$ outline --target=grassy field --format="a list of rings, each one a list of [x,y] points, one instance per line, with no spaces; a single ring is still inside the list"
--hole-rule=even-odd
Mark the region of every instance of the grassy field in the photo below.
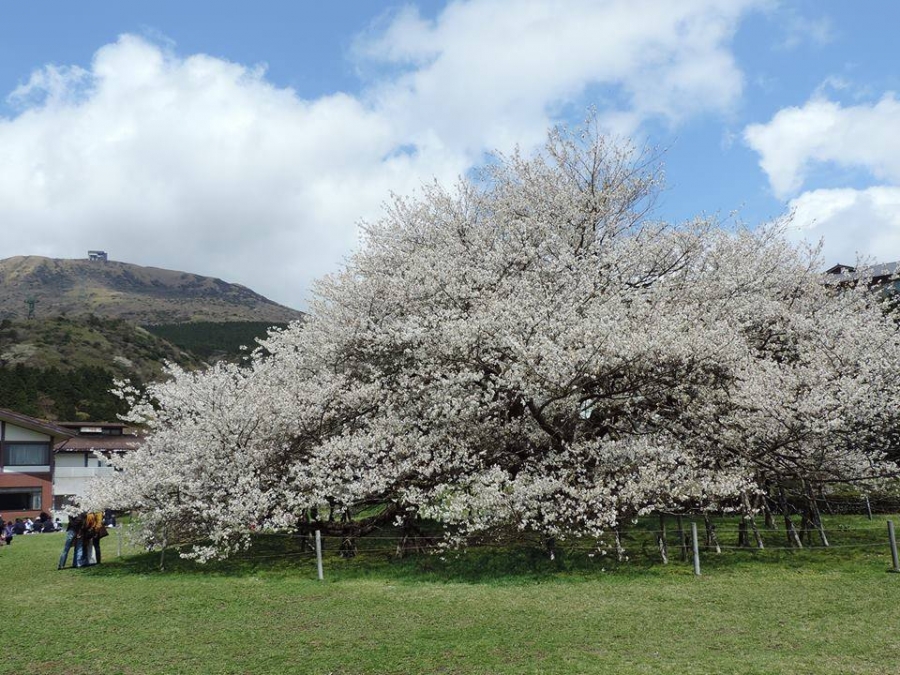
[[[116,533],[104,540],[104,564],[90,569],[56,571],[63,534],[17,537],[11,547],[0,548],[0,575],[5,585],[0,673],[42,674],[385,673],[692,673],[892,674],[900,671],[900,575],[885,573],[891,563],[883,521],[846,518],[829,522],[833,550],[703,553],[704,575],[698,578],[677,556],[665,567],[634,541],[631,560],[621,565],[571,548],[552,561],[538,550],[514,546],[503,550],[475,548],[464,554],[424,555],[395,560],[385,551],[369,551],[348,562],[327,554],[324,583],[316,581],[314,560],[277,537],[262,538],[259,547],[241,559],[201,568],[170,555],[165,573],[158,571],[159,556],[126,550],[118,559]],[[733,537],[722,528],[723,544]]]

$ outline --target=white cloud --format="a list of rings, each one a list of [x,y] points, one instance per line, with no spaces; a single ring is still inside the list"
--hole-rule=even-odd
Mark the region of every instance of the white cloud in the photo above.
[[[767,175],[771,186],[777,196],[784,198],[796,193],[803,187],[810,169],[816,165],[832,165],[843,168],[863,168],[880,180],[900,184],[900,136],[896,133],[900,120],[900,101],[890,92],[875,104],[845,107],[824,98],[814,97],[802,107],[783,108],[766,124],[749,125],[744,132],[745,141],[760,155],[760,165]]]
[[[92,248],[106,248],[114,259],[211,274],[242,283],[283,302],[300,305],[311,280],[331,270],[355,242],[357,220],[375,215],[390,190],[409,191],[418,186],[418,177],[433,174],[449,180],[467,167],[462,157],[437,149],[412,157],[390,157],[399,140],[387,117],[342,93],[308,102],[267,82],[262,71],[203,55],[180,58],[137,37],[126,36],[98,51],[91,66],[89,87],[77,98],[71,92],[85,87],[85,77],[77,72],[66,89],[57,70],[41,71],[16,97],[36,96],[46,80],[53,84],[43,101],[10,120],[0,120],[0,222],[4,222],[2,256],[29,253],[75,257]]]
[[[529,143],[542,135],[554,105],[577,99],[592,83],[616,88],[626,102],[625,108],[608,110],[616,118],[626,114],[638,121],[654,115],[675,121],[702,110],[725,110],[735,103],[743,88],[743,76],[727,46],[740,18],[749,8],[765,4],[756,0],[738,0],[726,3],[709,0],[683,0],[674,4],[647,0],[525,0],[512,6],[506,0],[484,0],[452,4],[432,22],[424,19],[413,9],[405,9],[380,35],[367,37],[356,48],[366,58],[410,69],[378,92],[386,109],[413,125],[426,122],[443,137],[467,147],[481,147],[486,143],[505,144],[513,137]]]
[[[794,215],[789,231],[790,235],[794,240],[815,243],[822,241],[822,257],[827,267],[837,263],[853,264],[859,256],[881,262],[900,260],[900,187],[878,186],[862,190],[848,189],[823,189],[806,192],[789,203]]]
[[[794,8],[788,7],[782,10],[782,26],[785,33],[785,38],[782,47],[786,49],[793,49],[807,42],[819,46],[827,44],[834,40],[835,34],[833,23],[828,16],[814,17],[801,16]]]
[[[311,280],[333,269],[356,242],[358,219],[376,217],[389,191],[407,193],[432,176],[447,182],[479,161],[485,151],[539,142],[557,113],[568,105],[585,106],[584,91],[593,86],[613,87],[622,105],[607,111],[611,122],[633,126],[652,116],[675,122],[699,111],[729,109],[740,94],[744,80],[727,46],[742,15],[759,1],[684,0],[675,4],[639,0],[577,1],[531,0],[511,5],[497,0],[453,2],[432,21],[408,9],[387,20],[357,44],[357,56],[379,73],[361,94],[337,93],[308,101],[267,81],[264,70],[200,54],[187,57],[128,34],[98,50],[89,69],[46,66],[10,96],[20,113],[0,121],[0,257],[29,253],[73,258],[92,248],[106,248],[114,259],[214,275],[249,286],[281,302],[301,307]]]
[[[900,123],[900,101],[890,92],[875,103],[845,106],[823,97],[824,85],[815,96],[803,106],[781,109],[768,123],[748,126],[744,131],[744,139],[760,156],[760,163],[775,194],[783,198],[792,197],[788,208],[794,213],[790,234],[797,241],[822,242],[824,262],[829,265],[839,262],[852,264],[858,256],[882,262],[900,260],[900,137],[896,131]],[[865,188],[819,188],[815,181],[835,170],[863,170],[880,184]],[[846,82],[827,80],[826,86],[847,88]]]

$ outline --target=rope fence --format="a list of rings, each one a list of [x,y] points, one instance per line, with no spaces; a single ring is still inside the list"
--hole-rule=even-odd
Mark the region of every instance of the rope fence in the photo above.
[[[617,533],[611,532],[601,540],[569,539],[550,540],[537,536],[476,536],[448,541],[439,534],[377,534],[361,536],[324,535],[319,531],[302,533],[262,532],[253,534],[255,544],[267,540],[296,542],[300,550],[254,551],[250,548],[227,559],[238,563],[281,560],[316,561],[318,579],[324,579],[325,559],[352,558],[359,555],[396,556],[412,553],[449,555],[472,550],[493,549],[501,556],[517,549],[544,552],[553,560],[555,555],[580,555],[623,563],[636,562],[669,564],[671,555],[683,562],[693,562],[695,575],[700,575],[701,560],[716,556],[749,553],[755,558],[766,553],[806,553],[825,554],[829,551],[853,550],[890,552],[893,564],[889,572],[900,572],[895,534],[892,520],[869,526],[830,524],[826,540],[820,527],[794,528],[792,532],[782,527],[747,526],[742,529],[727,521],[726,525],[710,523],[708,530],[704,521],[682,516],[684,520],[673,528],[657,529],[636,527]],[[168,551],[180,552],[193,544],[206,543],[201,539],[167,544]],[[116,527],[117,557],[123,557],[123,540],[128,526]],[[737,536],[742,543],[722,542],[728,535]],[[133,548],[134,553],[150,550]],[[164,555],[165,547],[161,552],[160,567]]]

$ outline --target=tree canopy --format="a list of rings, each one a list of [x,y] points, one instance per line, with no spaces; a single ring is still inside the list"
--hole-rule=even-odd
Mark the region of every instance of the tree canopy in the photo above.
[[[324,527],[364,532],[365,520],[349,516],[365,505],[382,505],[375,519],[429,517],[443,523],[449,539],[496,527],[511,527],[552,536],[599,535],[641,514],[668,508],[714,509],[773,484],[874,480],[894,473],[900,396],[900,337],[877,298],[861,287],[839,290],[823,283],[816,254],[787,244],[779,225],[725,228],[709,217],[676,224],[654,220],[653,201],[661,183],[654,157],[603,137],[590,123],[580,131],[553,130],[542,154],[499,156],[480,174],[451,187],[429,184],[414,198],[395,197],[383,219],[366,227],[363,243],[341,271],[319,282],[308,321],[272,333],[242,367],[222,363],[200,373],[171,368],[171,379],[140,392],[126,388],[131,421],[146,424],[151,434],[141,449],[124,458],[115,480],[96,484],[88,503],[140,511],[149,537],[205,535],[210,541],[192,552],[202,560],[246,544],[248,524],[292,526],[310,517]]]

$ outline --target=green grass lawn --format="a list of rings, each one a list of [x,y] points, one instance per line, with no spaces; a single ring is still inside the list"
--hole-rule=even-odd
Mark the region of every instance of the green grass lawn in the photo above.
[[[750,673],[900,673],[900,575],[885,573],[891,562],[882,519],[840,518],[828,522],[832,542],[842,548],[799,552],[726,550],[721,556],[703,552],[704,574],[697,579],[673,549],[669,566],[661,565],[635,533],[630,541],[632,559],[621,565],[570,546],[554,562],[533,547],[473,548],[468,552],[395,558],[377,549],[345,561],[327,552],[324,583],[316,580],[314,559],[300,554],[283,538],[263,537],[258,548],[237,560],[200,567],[168,555],[166,572],[158,571],[159,554],[142,554],[126,548],[118,559],[115,533],[104,541],[104,564],[92,568],[55,570],[63,534],[17,537],[11,547],[0,548],[0,577],[5,585],[0,654],[0,673],[42,674],[257,673]],[[733,536],[722,527],[723,544]]]

